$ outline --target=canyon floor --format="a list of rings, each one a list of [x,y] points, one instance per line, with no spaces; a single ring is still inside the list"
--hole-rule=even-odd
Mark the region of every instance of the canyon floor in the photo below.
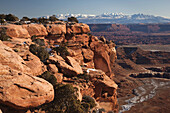
[[[139,74],[140,73],[146,73],[146,75],[149,73],[154,75],[155,71],[153,70],[149,70],[147,69],[154,68],[159,69],[167,67],[170,67],[169,60],[169,55],[168,55],[163,53],[161,53],[162,57],[164,57],[169,62],[165,63],[160,63],[161,60],[164,60],[157,57],[152,57],[159,54],[155,52],[157,51],[161,51],[168,52],[168,54],[169,54],[169,46],[164,46],[158,45],[160,46],[153,45],[155,46],[145,45],[139,46],[131,45],[127,45],[125,46],[121,46],[124,48],[122,49],[121,50],[119,46],[117,50],[118,58],[116,61],[116,63],[112,68],[116,74],[114,78],[115,82],[119,85],[118,92],[119,113],[169,113],[170,111],[170,79],[157,77],[152,77],[144,76],[139,78],[130,76],[132,72],[133,73]],[[133,61],[134,62],[132,62],[134,55],[135,57],[135,59],[139,59],[139,56],[143,58],[143,64],[138,64]],[[145,58],[150,59],[146,62],[144,60]],[[135,55],[140,54],[142,55],[135,56]],[[169,77],[169,70],[167,73]],[[127,53],[132,53],[130,54],[125,54]],[[137,48],[137,49],[133,49],[133,48]],[[142,49],[139,51],[138,49]],[[145,51],[149,51],[148,53]],[[145,63],[149,62],[148,64]]]
[[[156,113],[165,113],[170,112],[170,92],[169,93],[170,85],[170,80],[165,79],[147,78],[144,78],[140,79],[136,79],[136,81],[141,82],[143,82],[143,85],[136,87],[138,88],[133,89],[131,94],[127,95],[128,96],[118,98],[119,105],[119,113]]]

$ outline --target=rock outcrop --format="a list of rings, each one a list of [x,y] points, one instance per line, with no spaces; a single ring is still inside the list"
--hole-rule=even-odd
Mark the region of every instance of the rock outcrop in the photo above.
[[[78,34],[89,33],[90,31],[90,29],[88,25],[86,24],[81,23],[77,23],[73,24],[71,23],[67,25],[67,34]]]
[[[1,70],[8,69],[8,73],[0,73],[0,80],[1,78],[0,85],[1,89],[0,90],[0,103],[2,103],[15,108],[18,109],[23,109],[32,107],[36,107],[41,105],[52,101],[54,97],[54,92],[53,87],[51,84],[44,80],[37,77],[34,77],[30,75],[23,74],[20,72],[10,71],[12,70],[10,67],[2,65],[0,65]]]
[[[54,91],[52,85],[46,81],[34,76],[40,75],[46,71],[50,72],[47,79],[52,73],[57,80],[57,83],[70,84],[74,84],[75,87],[78,87],[79,99],[81,100],[83,96],[88,95],[95,98],[102,108],[104,102],[110,105],[110,110],[117,112],[118,108],[116,93],[117,87],[116,83],[110,78],[114,75],[113,74],[110,66],[113,64],[116,58],[116,52],[114,43],[107,41],[104,37],[100,40],[96,37],[89,34],[90,32],[89,26],[87,24],[79,23],[72,23],[58,22],[55,24],[48,24],[44,25],[40,24],[18,25],[10,25],[2,26],[7,29],[6,33],[12,38],[11,43],[7,42],[4,43],[10,47],[5,46],[1,41],[0,44],[0,65],[2,70],[0,73],[0,77],[4,80],[0,82],[0,102],[13,107],[17,109],[21,109],[33,107],[36,107],[45,103],[53,100],[54,96]],[[48,47],[50,55],[49,59],[45,62],[41,62],[38,57],[29,52],[29,44],[36,44],[31,39],[32,36],[36,36],[36,40],[37,38],[44,39],[45,43],[44,47]],[[56,52],[51,48],[57,47],[64,48],[68,52],[68,56],[62,56],[60,52]],[[30,39],[28,43],[24,40]],[[17,41],[15,40],[21,39],[21,41]],[[5,84],[6,81],[9,84]],[[60,47],[63,45],[64,47]],[[108,109],[105,111],[109,111]],[[16,43],[21,42],[18,44]]]
[[[95,95],[94,96],[99,103],[104,101],[106,103],[110,103],[111,106],[113,111],[117,112],[118,108],[117,97],[117,92],[116,92],[118,87],[116,83],[107,76],[102,70],[94,69],[87,68],[83,68],[84,71],[87,72],[87,73],[90,77],[90,82],[91,80],[95,87],[94,89],[95,93]],[[103,107],[102,104],[101,106]]]
[[[12,69],[16,69],[15,70],[23,72],[27,74],[32,74],[32,72],[30,68],[26,66],[26,64],[24,60],[15,52],[10,48],[2,43],[2,41],[0,41],[0,62],[2,65],[6,65],[12,68]]]
[[[35,24],[23,25],[16,25],[11,24],[7,25],[0,26],[7,29],[6,30],[7,35],[13,38],[30,38],[30,37],[35,35],[36,36],[46,36],[48,34],[46,29],[43,25],[39,24]]]
[[[30,37],[29,32],[28,34],[27,28],[26,30],[23,26],[19,25],[16,25],[10,24],[8,25],[2,25],[1,27],[5,28],[6,30],[6,34],[11,37],[14,38],[26,38]]]
[[[110,66],[112,61],[113,63],[116,58],[116,54],[115,47],[113,46],[109,46],[100,41],[92,41],[90,45],[90,46],[94,53],[94,65],[96,69],[100,69],[106,73],[107,75],[111,77],[112,75],[113,77],[113,74]]]
[[[0,41],[0,81],[0,103],[2,103],[15,108],[18,109],[23,109],[32,107],[36,107],[45,103],[52,101],[54,97],[54,93],[53,86],[48,82],[40,78],[32,76],[32,72],[30,68],[26,66],[26,64],[22,58],[10,48],[5,45]]]
[[[67,56],[66,61],[65,63],[65,60],[63,58],[57,55],[53,56],[55,57],[50,57],[49,60],[50,63],[55,64],[56,64],[56,65],[63,74],[69,76],[77,76],[79,74],[83,74],[83,73],[82,69],[77,61],[76,61],[71,57]]]
[[[66,24],[64,23],[59,23],[57,24],[47,24],[46,27],[47,31],[49,35],[57,35],[66,34]]]
[[[22,25],[28,32],[30,36],[44,36],[48,35],[48,33],[45,27],[41,24],[29,24],[27,25]]]
[[[28,58],[24,59],[26,64],[26,66],[30,68],[34,76],[36,76],[40,75],[46,71],[47,70],[45,65],[42,63],[38,57],[34,55],[30,52],[29,51],[26,55],[26,57]]]

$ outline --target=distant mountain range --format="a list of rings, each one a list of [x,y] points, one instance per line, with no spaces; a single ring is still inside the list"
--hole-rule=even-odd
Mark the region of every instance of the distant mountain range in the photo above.
[[[170,19],[159,16],[149,15],[141,14],[137,14],[129,15],[121,13],[103,13],[105,14],[97,15],[80,14],[62,14],[56,15],[57,18],[63,20],[67,20],[67,18],[72,16],[76,17],[79,21],[80,22],[89,24],[106,23],[118,23],[122,24],[137,23],[170,23]],[[46,16],[47,18],[50,16]]]

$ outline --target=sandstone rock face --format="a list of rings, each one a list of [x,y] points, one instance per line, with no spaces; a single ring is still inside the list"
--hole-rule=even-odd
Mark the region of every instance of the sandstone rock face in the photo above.
[[[44,36],[48,35],[46,28],[41,24],[30,24],[28,25],[22,25],[28,32],[30,36],[35,36],[33,35],[38,36]]]
[[[74,61],[76,60],[69,56],[66,57],[66,62],[72,66],[77,72],[77,73],[82,74],[83,74],[83,72],[81,67],[77,61]]]
[[[11,24],[7,25],[4,25],[0,27],[5,27],[7,29],[6,32],[7,35],[13,38],[29,38],[34,35],[39,36],[44,36],[48,35],[46,28],[42,25],[41,24],[37,24],[21,25],[16,25]]]
[[[94,89],[95,93],[95,97],[97,101],[102,102],[109,102],[113,103],[111,104],[112,110],[114,110],[116,113],[118,109],[117,97],[115,96],[117,96],[117,92],[116,91],[118,87],[116,83],[107,76],[104,72],[100,70],[87,68],[83,68],[83,70],[87,72],[87,73],[90,77],[90,81],[92,81],[92,83],[93,83],[95,87]]]
[[[94,52],[90,49],[89,48],[87,49],[83,48],[82,50],[82,54],[84,59],[84,64],[82,64],[86,67],[90,68],[94,68],[94,61],[93,60],[94,56]]]
[[[52,101],[54,97],[54,93],[53,86],[49,83],[46,81],[42,79],[37,77],[31,76],[31,72],[30,68],[27,67],[26,64],[23,59],[10,48],[5,45],[0,41],[0,81],[0,102],[9,106],[19,109],[23,109],[31,107],[36,107],[47,102],[48,102]]]
[[[58,69],[55,64],[49,64],[47,67],[49,72],[54,73],[52,74],[58,73]]]
[[[56,65],[63,74],[70,76],[77,76],[79,74],[83,74],[82,68],[80,67],[79,63],[75,61],[72,57],[67,56],[67,64],[63,58],[57,55],[53,56],[55,57],[50,57],[49,60],[50,63],[56,64]]]
[[[63,80],[63,74],[61,73],[55,73],[54,75],[57,80],[57,83],[61,83]]]
[[[1,86],[0,93],[0,99],[1,103],[5,104],[12,107],[19,109],[23,109],[32,107],[36,107],[45,103],[47,103],[53,100],[54,96],[54,92],[53,87],[51,84],[44,80],[37,77],[33,77],[33,76],[20,73],[16,73],[12,71],[13,72],[11,73],[5,74],[1,73],[0,76],[1,81],[0,82],[0,88]],[[1,65],[0,67],[4,69],[4,67],[5,66]],[[11,69],[10,67],[8,71],[11,71]],[[9,68],[7,67],[5,67],[5,68]]]
[[[50,35],[57,35],[66,34],[66,24],[64,23],[60,23],[62,24],[47,24],[46,27],[47,31],[49,34]]]
[[[26,66],[26,64],[22,58],[10,48],[2,43],[2,41],[0,41],[0,63],[3,65],[7,65],[12,68],[19,71],[29,74],[33,74],[32,73],[31,69]]]
[[[96,69],[100,69],[105,72],[108,76],[112,76],[112,74],[110,66],[110,58],[108,54],[109,47],[105,44],[104,44],[101,42],[92,42],[90,45],[92,49],[94,52],[94,64]]]
[[[93,60],[94,54],[94,52],[90,49],[84,49],[83,47],[82,52],[84,58],[87,62]]]
[[[25,59],[26,66],[30,68],[34,76],[36,76],[40,75],[46,71],[47,70],[45,65],[42,63],[38,57],[29,52],[26,56],[27,56],[26,61]]]
[[[16,25],[11,24],[7,25],[2,25],[1,27],[7,28],[6,29],[6,34],[11,37],[14,38],[29,38],[30,36],[28,32],[23,26],[19,25]]]
[[[79,23],[75,23],[74,25],[70,24],[70,26],[68,23],[67,28],[67,33],[70,34],[72,33],[77,34],[89,33],[90,31],[90,29],[88,25],[87,24]]]
[[[81,48],[77,47],[78,48],[68,48],[68,51],[70,55],[68,56],[71,56],[73,58],[81,65],[83,64],[83,57]]]

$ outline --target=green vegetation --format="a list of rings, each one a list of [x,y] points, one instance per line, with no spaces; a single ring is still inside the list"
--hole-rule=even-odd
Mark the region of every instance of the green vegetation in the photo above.
[[[39,22],[37,18],[32,18],[30,19],[31,23],[38,23]]]
[[[46,80],[52,84],[54,88],[54,100],[51,102],[40,106],[42,110],[43,110],[47,113],[88,113],[90,109],[97,105],[95,103],[95,102],[93,98],[89,96],[84,96],[82,102],[79,101],[77,97],[78,96],[77,91],[78,89],[73,87],[71,84],[59,84],[55,81],[58,80],[49,72],[47,71],[42,74],[43,75],[37,76]]]
[[[67,49],[67,44],[66,43],[62,43],[57,47],[53,48],[53,50],[55,50],[57,54],[63,57],[64,58],[69,55],[69,53]]]
[[[90,96],[83,96],[83,98],[82,102],[88,103],[90,106],[90,108],[92,108],[96,106],[95,100]]]
[[[44,24],[48,22],[48,19],[47,19],[43,17],[39,18],[38,19],[39,23],[40,23]]]
[[[5,19],[6,15],[4,14],[0,14],[0,19]]]
[[[32,41],[41,46],[45,46],[45,44],[44,39],[36,39],[32,40]]]
[[[18,21],[20,19],[14,15],[10,14],[8,14],[7,16],[6,14],[6,18],[5,16],[6,21]]]
[[[27,17],[24,17],[20,20],[23,21],[29,21],[31,19]]]
[[[44,79],[51,83],[52,85],[56,85],[57,81],[56,77],[53,75],[48,71],[45,72],[41,75],[37,76]]]
[[[53,101],[52,102],[48,104],[42,105],[42,109],[46,111],[48,113],[85,113],[84,110],[84,109],[79,100],[77,100],[77,97],[75,93],[76,90],[72,85],[68,84],[64,85],[62,84],[58,84],[54,86],[55,93],[55,97]]]
[[[51,16],[50,15],[49,19],[52,23],[53,22],[57,20],[60,20],[58,19],[57,19],[55,15]]]
[[[87,76],[87,73],[83,73],[85,74],[81,74],[77,75],[77,78],[80,78],[86,80],[86,82],[89,82],[90,78],[88,74]]]
[[[0,19],[0,22],[2,26],[6,21],[4,20],[6,19]]]
[[[68,17],[68,21],[70,22],[74,22],[78,23],[78,22],[77,18],[73,17]]]
[[[39,57],[42,62],[43,60],[43,62],[47,60],[49,57],[49,55],[47,51],[44,47],[38,46],[34,44],[31,44],[30,46],[30,50],[29,48],[30,52],[31,52],[35,55]]]
[[[0,31],[0,40],[5,41],[9,41],[10,39],[10,37],[6,35],[6,28],[1,28]]]

